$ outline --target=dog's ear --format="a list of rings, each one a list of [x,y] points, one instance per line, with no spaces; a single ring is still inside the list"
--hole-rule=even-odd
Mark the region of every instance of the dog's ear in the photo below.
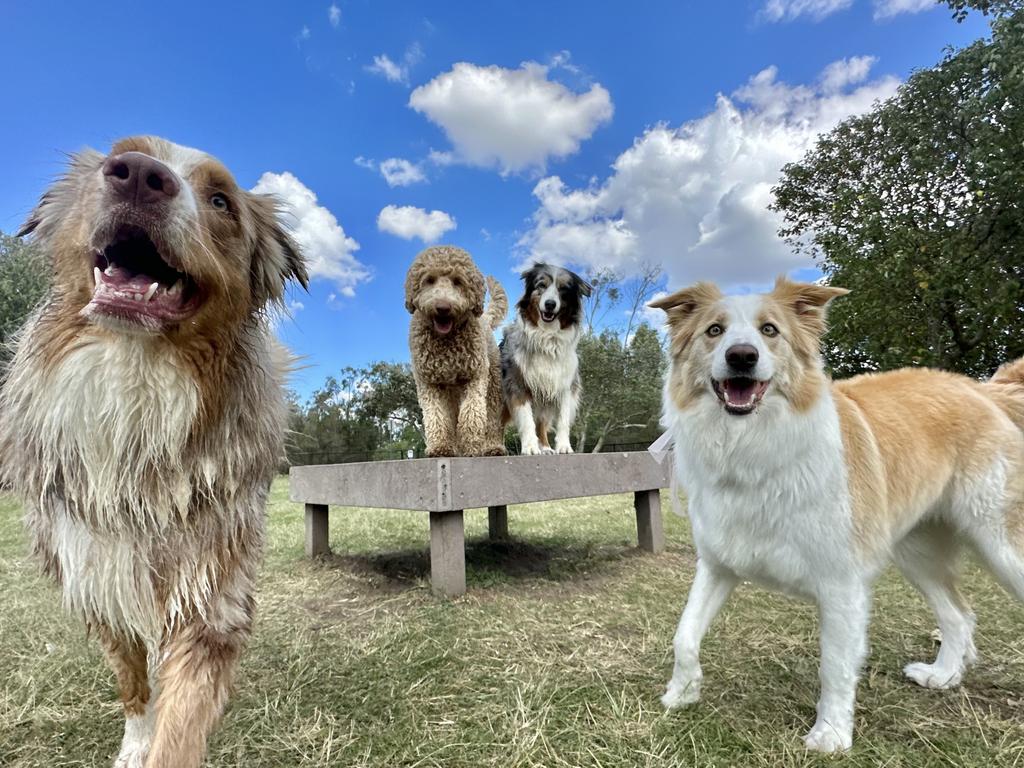
[[[650,302],[648,306],[655,309],[661,309],[666,312],[670,324],[686,318],[699,308],[715,302],[721,299],[723,295],[715,284],[707,282],[700,282]]]
[[[777,280],[771,295],[778,302],[791,310],[798,320],[819,335],[825,333],[827,309],[832,300],[849,293],[847,289],[828,285],[794,282],[781,275]]]
[[[593,288],[592,285],[576,273],[570,271],[569,273],[572,277],[581,296],[586,297],[591,297]]]
[[[483,275],[477,270],[472,274],[467,276],[467,287],[472,293],[472,311],[475,317],[479,317],[483,315],[485,307],[486,287]]]
[[[16,237],[25,237],[35,232],[45,218],[47,209],[53,201],[53,193],[48,191],[41,196],[38,203],[29,215],[25,222],[16,233]]]
[[[305,260],[299,247],[281,224],[277,199],[273,196],[247,193],[253,224],[250,276],[253,301],[256,306],[262,306],[270,302],[283,303],[286,284],[289,279],[295,279],[304,289],[308,289],[308,273]]]
[[[534,264],[529,268],[523,271],[520,276],[523,281],[530,282],[538,272],[545,268],[545,264],[541,262],[534,262]]]

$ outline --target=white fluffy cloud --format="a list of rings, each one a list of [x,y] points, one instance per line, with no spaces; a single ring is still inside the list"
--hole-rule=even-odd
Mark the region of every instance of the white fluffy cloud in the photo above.
[[[713,112],[675,128],[662,124],[649,129],[615,160],[610,177],[582,188],[569,188],[556,175],[542,179],[533,190],[539,202],[532,227],[518,243],[524,261],[531,258],[598,268],[610,268],[628,274],[644,263],[662,264],[673,286],[699,279],[712,279],[728,285],[757,284],[791,269],[813,266],[802,256],[795,255],[778,237],[779,216],[768,210],[772,187],[785,163],[798,160],[821,132],[829,130],[845,117],[868,110],[874,101],[891,96],[899,82],[893,77],[882,77],[866,83],[870,61],[851,59],[828,66],[813,86],[780,83],[774,66],[757,74],[731,96],[719,95]]]
[[[252,189],[254,193],[276,195],[281,202],[285,222],[307,259],[311,278],[319,278],[331,281],[342,295],[353,296],[357,285],[371,278],[369,269],[352,255],[361,247],[357,241],[347,236],[333,213],[318,203],[316,195],[290,172],[278,173],[266,172]]]
[[[567,157],[579,149],[580,143],[590,137],[598,126],[612,118],[613,107],[608,91],[597,83],[582,93],[574,92],[564,85],[548,78],[550,67],[534,62],[526,62],[516,69],[476,65],[463,62],[412,91],[408,105],[442,128],[453,146],[452,152],[434,153],[432,159],[500,169],[503,174],[536,169],[543,170],[549,159]]]
[[[331,26],[336,28],[340,25],[341,19],[341,9],[333,2],[328,9],[328,19]]]
[[[375,160],[359,156],[354,161],[357,165],[372,171],[378,171],[390,187],[402,187],[428,181],[421,165],[402,158],[388,158],[378,164]]]
[[[418,238],[426,243],[434,242],[447,232],[456,228],[456,220],[447,213],[439,210],[427,211],[418,207],[388,205],[380,211],[377,220],[378,229],[408,240]]]
[[[808,16],[814,20],[819,21],[832,14],[850,7],[854,0],[767,0],[762,10],[762,15],[770,21],[791,21],[801,16]]]
[[[874,17],[876,20],[887,19],[900,14],[908,13],[912,14],[927,10],[935,7],[937,0],[874,0]]]
[[[393,61],[387,54],[381,54],[374,56],[373,63],[365,68],[369,72],[383,77],[388,81],[402,84],[408,87],[410,71],[423,57],[423,52],[421,46],[414,42],[406,50],[400,62]]]

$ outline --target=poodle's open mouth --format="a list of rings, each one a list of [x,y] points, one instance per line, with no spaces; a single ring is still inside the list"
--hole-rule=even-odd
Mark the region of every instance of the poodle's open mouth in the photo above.
[[[442,336],[448,335],[452,330],[454,326],[454,318],[449,315],[435,315],[433,319],[433,327],[436,333]]]
[[[166,326],[186,319],[195,313],[201,303],[199,286],[193,278],[175,266],[177,260],[158,245],[145,229],[134,225],[122,225],[113,230],[106,245],[96,251],[93,266],[93,296],[82,312],[86,316],[103,316],[152,330],[159,330]]]
[[[727,412],[737,415],[744,415],[752,413],[760,403],[768,387],[770,380],[762,381],[745,377],[732,377],[720,381],[712,379],[713,389]]]

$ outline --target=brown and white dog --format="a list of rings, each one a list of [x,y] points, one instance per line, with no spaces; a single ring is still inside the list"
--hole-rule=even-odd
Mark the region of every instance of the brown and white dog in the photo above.
[[[288,358],[267,329],[267,306],[281,302],[289,278],[306,285],[307,272],[297,249],[277,221],[275,200],[241,190],[225,167],[209,155],[151,136],[118,141],[107,156],[87,149],[74,157],[65,176],[47,191],[20,234],[33,234],[52,265],[53,291],[23,329],[0,392],[0,464],[3,478],[23,497],[33,549],[62,590],[65,605],[97,633],[118,678],[126,721],[118,768],[188,768],[202,763],[208,735],[224,709],[234,668],[253,621],[255,576],[262,549],[265,506],[285,427],[282,387]]]
[[[866,652],[872,582],[891,559],[924,596],[936,615],[943,640],[936,661],[908,664],[904,674],[920,685],[932,688],[955,687],[976,656],[972,636],[975,618],[955,586],[957,556],[965,546],[975,551],[1009,593],[1024,601],[1024,359],[1004,366],[988,383],[929,369],[905,369],[832,383],[824,373],[819,347],[828,303],[845,289],[780,280],[769,294],[724,297],[714,285],[700,283],[652,303],[667,312],[671,338],[671,365],[664,392],[665,420],[675,440],[676,467],[689,498],[689,514],[699,557],[694,582],[674,640],[675,667],[662,702],[671,709],[698,701],[702,679],[698,653],[704,634],[735,586],[747,579],[818,603],[821,626],[820,694],[816,722],[804,740],[809,749],[830,752],[851,747],[856,683]]]
[[[539,263],[522,273],[524,292],[517,305],[515,322],[506,327],[501,345],[502,383],[508,419],[514,422],[521,438],[521,454],[572,453],[570,429],[575,418],[581,392],[577,347],[583,331],[583,302],[592,292],[591,286],[575,273],[557,266]],[[547,434],[552,425],[555,430],[555,447],[551,449]]]

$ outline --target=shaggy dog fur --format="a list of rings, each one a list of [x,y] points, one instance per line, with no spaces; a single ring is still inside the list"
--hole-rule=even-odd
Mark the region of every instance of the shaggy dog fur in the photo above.
[[[872,583],[890,561],[919,589],[936,615],[942,640],[936,660],[907,664],[903,673],[920,686],[942,689],[959,685],[966,668],[975,661],[974,616],[957,588],[957,562],[963,549],[972,549],[1012,596],[1024,601],[1024,360],[1004,366],[988,383],[929,369],[905,369],[832,382],[825,373],[819,350],[829,301],[847,292],[841,288],[791,282],[782,278],[768,295],[725,296],[713,285],[699,284],[653,302],[669,316],[672,361],[665,387],[665,419],[675,441],[676,468],[686,492],[698,558],[695,577],[674,639],[675,667],[662,703],[671,708],[696,703],[701,691],[700,644],[706,631],[736,585],[749,580],[817,603],[820,617],[820,691],[816,721],[804,740],[808,749],[831,752],[848,749],[852,743],[856,683],[866,654]]]
[[[20,234],[32,233],[53,267],[53,290],[23,329],[0,392],[0,477],[23,498],[33,549],[62,590],[65,606],[81,617],[101,642],[118,679],[126,722],[117,768],[193,768],[203,761],[207,738],[226,703],[233,671],[252,624],[256,573],[262,549],[265,505],[286,425],[282,385],[288,359],[267,328],[265,308],[281,303],[288,278],[306,284],[306,270],[296,248],[278,224],[274,200],[239,189],[229,172],[211,156],[151,136],[118,141],[107,156],[90,150],[74,156],[67,174],[47,191]]]
[[[405,283],[405,306],[412,315],[409,342],[418,398],[423,411],[428,456],[472,456],[504,454],[502,419],[503,402],[499,355],[493,332],[503,321],[508,309],[506,294],[498,282],[489,276],[486,281],[467,252],[452,246],[437,246],[426,249],[417,256],[408,272]],[[485,312],[485,291],[490,291],[490,301]]]
[[[518,303],[515,321],[506,328],[501,346],[502,379],[509,419],[515,422],[521,441],[521,454],[528,455],[547,453],[572,453],[570,430],[575,417],[581,393],[577,348],[583,329],[583,299],[591,295],[592,287],[576,274],[561,267],[538,263],[523,273],[524,293]],[[555,447],[551,449],[547,434],[552,425],[555,430]]]

